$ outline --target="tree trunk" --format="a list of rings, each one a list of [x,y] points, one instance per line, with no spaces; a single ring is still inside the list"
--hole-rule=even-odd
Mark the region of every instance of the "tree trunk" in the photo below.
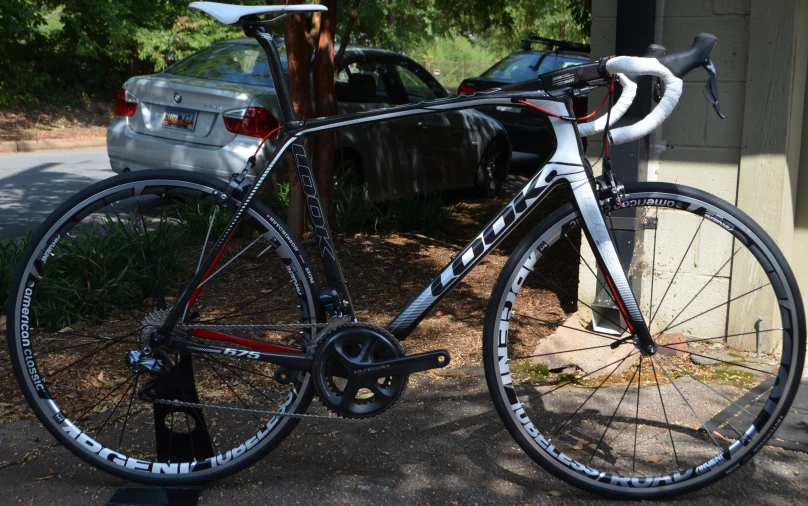
[[[306,35],[306,19],[304,13],[290,15],[285,22],[285,41],[288,61],[289,75],[289,88],[294,110],[298,120],[304,120],[313,117],[310,87],[310,50]],[[308,221],[305,214],[303,194],[297,170],[291,157],[288,157],[289,163],[289,207],[287,223],[293,234],[298,237],[302,237]],[[287,0],[287,5],[302,4],[304,0]]]
[[[319,17],[319,27],[313,71],[315,103],[314,109],[317,117],[333,116],[337,114],[335,87],[334,48],[334,39],[335,17],[337,6],[337,0],[318,0],[318,3],[327,7],[327,12],[314,14]],[[334,168],[335,136],[334,131],[320,133],[316,136],[313,163],[315,170],[322,203],[327,215],[328,221],[332,228],[336,225],[334,202],[332,196],[334,184]]]
[[[334,60],[335,71],[341,67],[343,57],[346,49],[350,42],[350,38],[354,24],[358,17],[358,8],[361,0],[354,0],[350,15],[346,25],[345,30],[341,39],[341,43],[339,51]]]

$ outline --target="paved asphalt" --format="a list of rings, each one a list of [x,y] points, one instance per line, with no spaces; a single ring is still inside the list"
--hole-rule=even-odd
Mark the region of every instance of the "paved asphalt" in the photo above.
[[[517,449],[495,413],[480,370],[463,371],[449,370],[446,377],[430,378],[422,374],[414,375],[402,401],[389,412],[368,422],[304,421],[281,446],[253,467],[229,479],[208,485],[202,492],[199,505],[230,506],[254,504],[293,505],[351,504],[362,505],[492,505],[531,504],[535,505],[618,504],[574,489],[548,474]],[[0,503],[14,504],[104,505],[124,482],[92,469],[53,442],[52,438],[36,423],[12,422],[0,426]],[[715,485],[664,504],[671,505],[803,504],[808,488],[808,460],[805,454],[767,446],[751,462]],[[316,406],[312,411],[322,413],[322,407]]]
[[[24,233],[27,227],[34,228],[65,200],[73,194],[91,184],[114,175],[110,168],[105,148],[87,150],[57,151],[5,154],[0,156],[0,237],[12,234]]]

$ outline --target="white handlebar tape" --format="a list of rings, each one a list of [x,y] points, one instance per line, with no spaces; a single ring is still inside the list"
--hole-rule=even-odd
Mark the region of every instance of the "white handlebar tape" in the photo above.
[[[609,59],[606,63],[606,70],[613,73],[623,73],[629,75],[651,75],[659,77],[665,82],[666,89],[661,101],[645,118],[635,124],[615,129],[610,132],[610,136],[612,144],[620,144],[641,138],[651,133],[663,123],[671,113],[677,104],[682,94],[683,82],[673,74],[655,58],[648,58],[620,56]]]
[[[624,74],[616,74],[622,86],[622,91],[619,99],[613,106],[609,115],[609,125],[611,126],[623,116],[632,103],[636,95],[637,85]],[[605,115],[591,122],[585,123],[579,125],[579,132],[582,137],[589,136],[601,132],[605,129],[607,120]]]

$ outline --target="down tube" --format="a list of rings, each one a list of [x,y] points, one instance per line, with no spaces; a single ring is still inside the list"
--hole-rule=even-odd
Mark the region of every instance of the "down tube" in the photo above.
[[[440,274],[386,327],[397,339],[402,340],[406,338],[435,304],[484,257],[506,237],[555,186],[565,181],[570,184],[582,181],[588,183],[588,178],[581,162],[576,165],[571,163],[549,161],[483,230],[480,234],[461,251],[450,264],[444,267]]]

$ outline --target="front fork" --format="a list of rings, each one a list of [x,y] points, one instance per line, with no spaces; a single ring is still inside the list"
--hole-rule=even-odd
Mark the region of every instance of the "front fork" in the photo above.
[[[654,355],[657,350],[657,346],[641,313],[637,302],[621,264],[605,222],[595,191],[589,179],[585,178],[577,181],[569,181],[575,205],[579,211],[583,222],[583,230],[597,261],[598,266],[603,274],[608,288],[616,303],[622,315],[631,339],[643,355]]]

